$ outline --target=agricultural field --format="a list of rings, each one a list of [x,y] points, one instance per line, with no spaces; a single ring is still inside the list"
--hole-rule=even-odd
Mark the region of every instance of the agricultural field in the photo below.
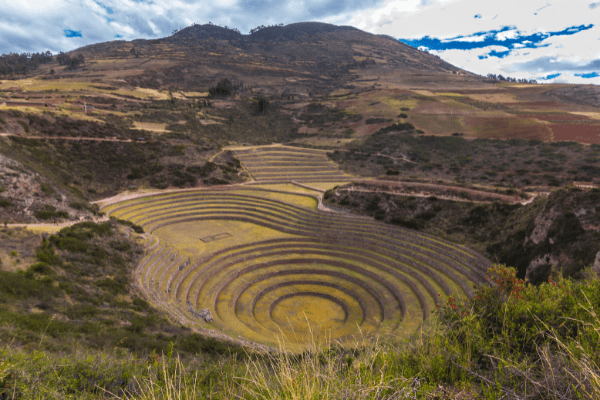
[[[279,183],[291,181],[302,182],[318,181],[323,182],[337,182],[351,179],[351,177],[339,170],[339,167],[328,158],[325,151],[285,146],[266,146],[234,151],[236,156],[254,180],[259,183]]]
[[[591,276],[600,272],[600,91],[594,85],[518,84],[476,75],[389,37],[321,23],[300,23],[262,28],[249,35],[215,25],[194,25],[159,40],[123,40],[94,44],[37,62],[32,56],[7,55],[0,82],[0,338],[0,398],[177,398],[406,398],[573,398],[598,381],[598,280]],[[67,55],[81,60],[75,65],[62,62]],[[552,393],[555,384],[567,389]]]
[[[553,92],[562,90],[558,85],[533,85],[499,84],[494,86],[469,89],[465,87],[451,91],[437,91],[432,88],[428,90],[384,87],[379,88],[357,87],[351,90],[337,90],[320,100],[327,111],[319,113],[321,124],[315,124],[314,111],[319,109],[314,105],[302,108],[297,118],[312,121],[312,129],[320,134],[310,138],[300,139],[301,143],[322,146],[323,136],[342,139],[352,138],[359,139],[370,136],[393,121],[409,122],[427,135],[446,136],[458,133],[468,138],[517,139],[551,141],[572,141],[584,144],[600,144],[600,124],[595,106],[584,103],[563,102],[553,96]],[[335,118],[336,115],[356,115],[363,118],[347,119]],[[294,105],[288,105],[289,110],[298,110]],[[343,147],[339,144],[332,143],[329,147]]]
[[[288,190],[280,185],[235,187],[207,190],[192,190],[144,196],[106,205],[101,209],[110,216],[129,221],[142,227],[149,235],[149,252],[135,270],[135,283],[155,305],[164,309],[178,322],[216,336],[221,335],[274,348],[285,341],[291,350],[301,350],[308,342],[332,340],[341,343],[358,343],[378,335],[406,336],[415,331],[445,297],[453,293],[465,298],[472,296],[472,285],[483,283],[490,261],[468,248],[408,229],[386,226],[370,219],[315,210],[317,192],[303,193]]]

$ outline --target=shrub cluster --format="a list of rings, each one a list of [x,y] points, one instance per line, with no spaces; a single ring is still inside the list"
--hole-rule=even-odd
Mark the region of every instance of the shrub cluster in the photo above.
[[[407,131],[411,131],[416,129],[414,125],[410,123],[406,122],[404,123],[395,123],[389,126],[380,129],[373,135],[382,135],[390,132],[394,132],[396,131],[400,132]]]

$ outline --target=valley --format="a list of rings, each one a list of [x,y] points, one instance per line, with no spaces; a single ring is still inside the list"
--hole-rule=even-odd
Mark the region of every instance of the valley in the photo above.
[[[122,383],[108,382],[91,371],[85,373],[92,385],[71,389],[79,396],[121,396],[148,392],[131,374],[157,380],[148,387],[163,388],[160,368],[206,374],[198,386],[203,394],[220,393],[214,398],[254,398],[257,383],[238,383],[237,377],[263,362],[290,367],[324,359],[336,377],[366,375],[365,394],[379,376],[417,376],[420,369],[434,385],[426,393],[464,388],[476,398],[485,379],[499,379],[504,388],[520,391],[534,378],[521,376],[516,382],[494,359],[539,363],[540,349],[567,343],[590,349],[598,319],[582,305],[585,297],[592,312],[598,304],[597,286],[600,263],[600,89],[583,85],[516,83],[481,77],[385,36],[373,35],[354,28],[317,23],[267,27],[249,35],[213,25],[193,25],[162,39],[106,42],[83,47],[67,54],[82,61],[75,69],[51,60],[21,75],[0,76],[0,340],[11,372],[29,351],[45,352],[45,359],[82,350],[90,360],[111,353],[110,367],[123,371]],[[24,382],[0,370],[0,384],[18,385],[23,399],[32,393]],[[548,334],[527,316],[533,310],[547,317]],[[582,328],[565,328],[562,317],[577,318]],[[563,354],[565,363],[577,363]]]

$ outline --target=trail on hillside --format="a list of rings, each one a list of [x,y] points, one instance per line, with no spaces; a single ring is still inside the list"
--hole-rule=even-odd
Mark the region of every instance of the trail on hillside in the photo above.
[[[133,139],[102,138],[82,137],[75,137],[53,136],[25,136],[16,134],[6,133],[0,133],[0,136],[5,137],[17,137],[29,139],[37,139],[60,140],[86,141],[93,141],[116,142],[133,142]]]

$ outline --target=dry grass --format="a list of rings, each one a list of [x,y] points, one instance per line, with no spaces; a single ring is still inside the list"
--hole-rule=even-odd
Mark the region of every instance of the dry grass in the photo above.
[[[153,234],[168,243],[174,248],[187,255],[195,259],[211,254],[224,248],[241,244],[251,243],[255,241],[279,238],[291,237],[292,236],[281,232],[249,223],[236,221],[211,220],[207,221],[188,222],[169,225],[156,229]],[[227,232],[232,236],[223,239],[205,243],[199,239]]]
[[[134,121],[134,126],[136,129],[161,132],[166,132],[166,123],[158,123],[144,122]]]
[[[468,97],[478,101],[496,103],[516,103],[520,101],[513,95],[508,93],[487,93],[485,94],[469,94]]]

